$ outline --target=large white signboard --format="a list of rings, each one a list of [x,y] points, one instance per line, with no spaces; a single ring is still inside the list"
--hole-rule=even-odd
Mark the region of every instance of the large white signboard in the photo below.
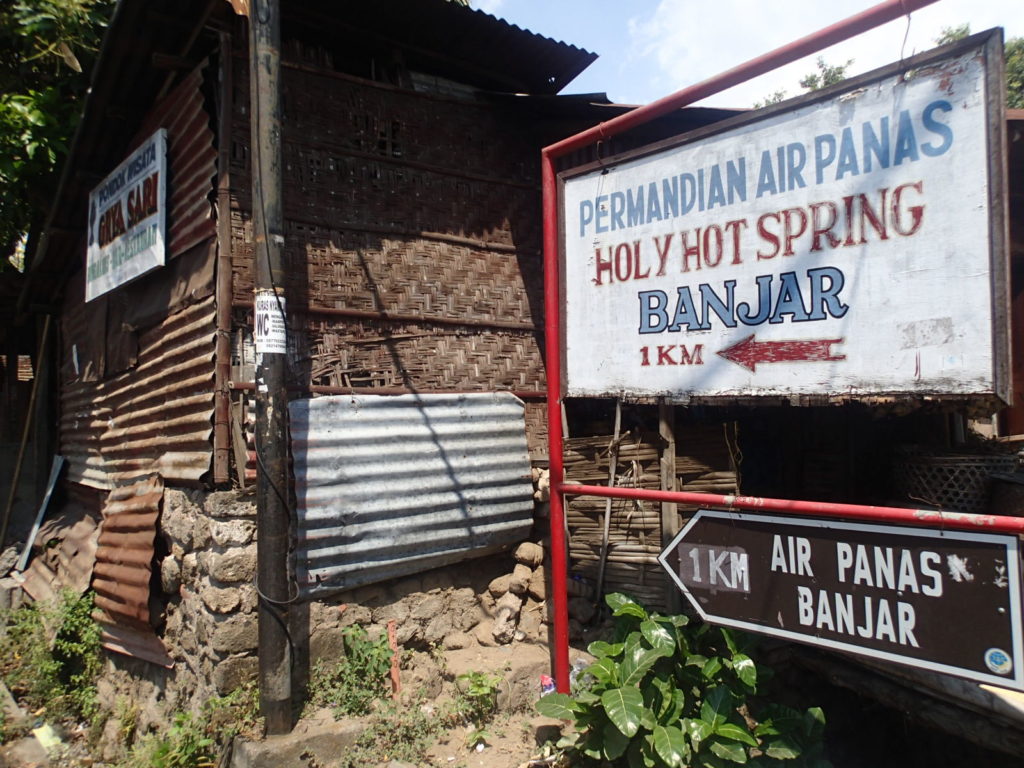
[[[160,129],[125,160],[90,193],[86,270],[86,302],[165,264],[166,206],[166,129]]]
[[[920,393],[1002,395],[1005,334],[999,318],[1005,307],[1005,242],[994,231],[1002,220],[1001,195],[992,193],[991,167],[1001,160],[1002,147],[992,140],[999,113],[990,103],[995,34],[943,54],[933,54],[850,81],[846,87],[731,121],[732,128],[606,162],[562,179],[566,394],[584,396],[619,394],[685,396]]]

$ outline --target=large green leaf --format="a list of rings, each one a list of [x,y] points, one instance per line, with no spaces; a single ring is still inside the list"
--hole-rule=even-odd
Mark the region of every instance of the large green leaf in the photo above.
[[[721,627],[720,631],[731,654],[735,655],[738,651],[738,647],[733,632],[727,628]]]
[[[604,692],[601,697],[601,701],[609,718],[624,735],[631,738],[636,734],[639,728],[644,709],[642,695],[636,687],[623,687],[609,690]]]
[[[579,711],[579,707],[571,696],[561,693],[550,693],[541,698],[536,705],[537,710],[544,716],[562,720],[574,720],[575,714]]]
[[[608,760],[613,761],[622,756],[625,752],[630,743],[630,738],[625,735],[610,721],[605,723],[602,731],[604,744],[603,747],[604,758]]]
[[[621,616],[626,615],[635,617],[643,621],[648,620],[648,615],[645,609],[629,597],[620,593],[613,593],[605,596],[606,602],[612,610],[614,616]]]
[[[638,648],[624,658],[620,666],[620,672],[622,685],[634,685],[639,683],[650,669],[664,656],[659,650]]]
[[[659,695],[658,707],[651,707],[655,712],[656,716],[660,720],[667,711],[671,705],[672,693],[674,689],[673,683],[669,680],[655,676],[650,682],[652,687]],[[648,696],[645,695],[645,701]]]
[[[701,706],[700,714],[702,719],[711,725],[713,729],[726,722],[733,706],[733,698],[731,692],[725,686],[719,686],[708,692]]]
[[[732,658],[733,668],[741,682],[753,689],[756,687],[757,677],[757,669],[752,659],[744,654],[737,653]]]
[[[588,667],[586,672],[592,676],[600,683],[611,686],[617,686],[619,683],[619,665],[611,658],[606,657],[600,659]]]
[[[686,718],[681,722],[686,731],[695,750],[699,750],[702,743],[713,734],[713,730],[710,724],[698,718]]]
[[[701,672],[704,678],[709,681],[714,680],[719,674],[723,667],[722,659],[716,656],[711,656],[701,668]]]
[[[764,751],[767,756],[775,759],[782,760],[795,759],[800,756],[801,750],[790,740],[783,738],[779,738],[768,742]]]
[[[644,637],[653,649],[660,651],[665,656],[671,656],[675,650],[675,642],[671,633],[664,627],[654,621],[646,621],[641,624],[640,630]]]
[[[588,652],[595,657],[612,657],[617,656],[622,653],[623,647],[622,643],[612,644],[601,640],[592,642],[588,646]]]
[[[680,729],[674,726],[664,726],[658,725],[653,730],[653,741],[655,750],[670,768],[677,768],[689,759],[690,751],[683,733]]]
[[[746,729],[736,724],[727,722],[715,728],[715,734],[734,741],[742,742],[751,746],[757,747],[758,743]]]
[[[684,708],[685,702],[684,691],[674,688],[672,692],[672,699],[671,706],[665,715],[662,722],[667,723],[673,723],[679,720]]]
[[[719,757],[734,763],[743,764],[747,762],[747,754],[746,750],[742,745],[735,743],[712,742],[710,746],[711,752]]]
[[[820,738],[824,731],[826,719],[822,709],[818,707],[813,707],[806,710],[803,717],[804,727],[805,734],[812,739],[816,739]]]

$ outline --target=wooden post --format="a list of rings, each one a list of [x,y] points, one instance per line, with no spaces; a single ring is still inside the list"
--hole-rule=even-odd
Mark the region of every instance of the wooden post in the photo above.
[[[661,491],[676,491],[676,452],[674,406],[664,398],[659,398],[658,406],[659,422],[659,433],[662,439],[662,448],[660,461]],[[676,502],[661,502],[661,548],[665,547],[679,531],[677,508]],[[667,607],[671,613],[678,613],[682,611],[683,604],[682,597],[675,583],[666,572],[665,577],[666,601]]]

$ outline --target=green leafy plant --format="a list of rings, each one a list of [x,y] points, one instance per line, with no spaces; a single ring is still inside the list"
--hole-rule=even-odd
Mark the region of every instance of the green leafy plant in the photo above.
[[[430,708],[425,708],[421,699],[417,698],[406,705],[398,705],[389,701],[381,705],[373,715],[369,724],[352,749],[346,750],[337,764],[337,768],[360,768],[395,761],[420,764],[426,752],[444,726],[444,718]]]
[[[248,683],[225,695],[209,699],[197,713],[179,713],[174,716],[172,726],[164,732],[146,734],[136,743],[120,765],[124,768],[208,768],[216,763],[214,756],[224,744],[240,734],[255,740],[261,737],[263,729],[258,710],[259,696],[255,683]],[[138,711],[133,707],[125,712],[115,713],[119,723],[119,731],[126,744],[132,744]]]
[[[187,713],[178,713],[174,718],[172,726],[162,735],[150,734],[146,735],[131,753],[125,764],[131,768],[212,768],[214,761],[215,740],[207,734],[206,724],[201,717],[196,717]]]
[[[458,676],[459,694],[456,700],[456,713],[463,722],[474,727],[468,733],[466,741],[467,747],[471,749],[480,743],[485,743],[490,736],[485,726],[492,720],[497,704],[497,696],[502,678],[496,675],[475,671],[470,671]]]
[[[373,641],[360,625],[352,625],[343,629],[344,658],[333,664],[318,663],[314,666],[309,687],[310,701],[314,706],[332,708],[336,717],[367,714],[374,702],[384,698],[388,695],[388,677],[393,653],[385,636]]]
[[[830,764],[821,757],[824,714],[816,708],[800,713],[773,703],[758,708],[757,693],[768,671],[758,667],[748,653],[752,640],[727,630],[691,622],[684,616],[664,616],[649,612],[627,596],[616,593],[605,597],[617,621],[614,642],[596,641],[588,647],[597,660],[583,672],[582,683],[573,695],[554,693],[541,698],[536,707],[544,715],[575,722],[576,732],[559,744],[585,761],[624,761],[632,768],[696,766],[718,768],[734,763],[766,767],[784,763],[795,768],[828,768]]]
[[[0,614],[0,673],[13,695],[33,709],[45,708],[51,717],[89,720],[99,714],[94,683],[102,664],[99,627],[92,618],[93,600],[91,592],[81,596],[69,590],[64,592],[53,603],[34,603]]]
[[[259,692],[257,684],[253,681],[245,684],[225,695],[208,700],[203,706],[201,713],[206,734],[222,744],[240,735],[253,739],[261,738],[263,731],[263,721],[259,711]]]

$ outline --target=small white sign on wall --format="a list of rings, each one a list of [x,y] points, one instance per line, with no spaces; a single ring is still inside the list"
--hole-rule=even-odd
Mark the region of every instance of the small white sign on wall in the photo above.
[[[571,396],[636,395],[692,396],[933,394],[1006,396],[1006,264],[1001,187],[992,174],[1002,161],[1001,93],[993,73],[1002,73],[999,34],[987,33],[958,46],[848,81],[841,87],[731,120],[730,124],[564,175],[562,186],[565,390]]]

